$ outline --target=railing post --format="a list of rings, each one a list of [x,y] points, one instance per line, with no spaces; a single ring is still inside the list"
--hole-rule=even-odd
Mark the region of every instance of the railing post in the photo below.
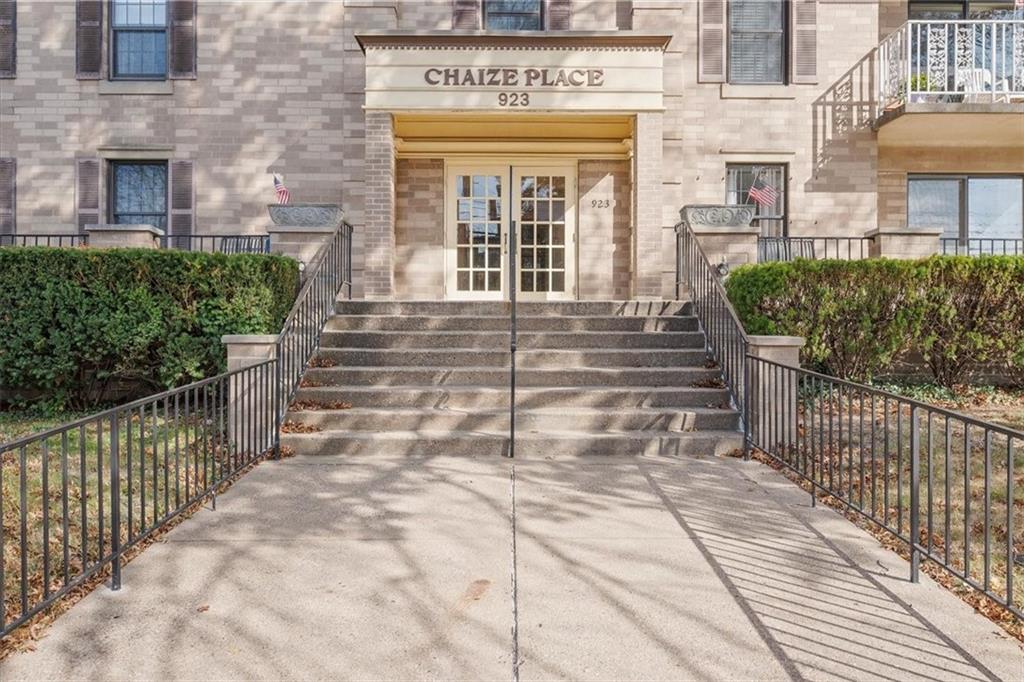
[[[273,400],[274,438],[273,459],[281,459],[281,449],[280,444],[281,438],[282,416],[282,405],[283,377],[282,364],[283,360],[282,349],[282,340],[280,335],[275,343],[274,360],[274,396]]]
[[[121,588],[121,572],[120,509],[119,436],[119,414],[116,410],[111,414],[110,435],[111,440],[110,449],[110,463],[111,517],[110,521],[112,561],[111,588],[114,592]]]
[[[753,412],[752,403],[750,373],[750,368],[752,361],[748,354],[748,350],[745,346],[742,351],[744,356],[743,358],[742,379],[742,403],[739,407],[743,422],[743,459],[748,462],[751,457],[751,424]]]
[[[918,408],[915,404],[911,409],[911,439],[910,446],[911,450],[910,495],[910,581],[916,584],[919,580],[920,552],[918,548],[920,541],[920,502],[919,498],[920,478],[920,441]]]

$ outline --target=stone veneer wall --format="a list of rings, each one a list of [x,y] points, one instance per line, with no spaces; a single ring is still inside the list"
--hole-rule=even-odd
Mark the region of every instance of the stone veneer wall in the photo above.
[[[578,216],[579,298],[599,300],[625,300],[630,298],[631,252],[631,202],[630,167],[628,161],[603,160],[580,160],[578,168]],[[594,207],[594,200],[609,200],[612,205],[608,208]]]
[[[444,189],[444,162],[440,159],[400,159],[396,166],[395,298],[421,300],[440,299],[444,298],[444,236],[445,222]]]

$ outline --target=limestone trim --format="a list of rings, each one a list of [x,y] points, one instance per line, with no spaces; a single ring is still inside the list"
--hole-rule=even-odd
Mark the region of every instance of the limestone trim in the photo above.
[[[356,39],[363,51],[379,49],[406,49],[455,50],[484,48],[510,50],[566,50],[579,51],[588,49],[634,51],[664,51],[671,40],[671,34],[617,31],[548,31],[526,34],[502,34],[483,31],[466,32],[436,31],[368,31],[356,34]]]

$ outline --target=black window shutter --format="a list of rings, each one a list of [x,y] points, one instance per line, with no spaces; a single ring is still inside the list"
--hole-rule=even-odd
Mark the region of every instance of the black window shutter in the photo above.
[[[179,236],[189,235],[193,233],[195,220],[194,166],[192,160],[175,160],[170,162],[169,167],[170,172],[169,187],[170,197],[169,208],[168,235]]]
[[[84,233],[85,225],[101,224],[100,185],[100,178],[102,163],[100,158],[79,158],[76,163],[76,201],[77,227],[80,234]]]
[[[101,79],[103,58],[103,0],[77,0],[76,19],[76,75],[78,79]]]
[[[12,235],[16,233],[16,161],[12,158],[0,158],[0,235]]]
[[[197,6],[196,0],[171,0],[169,4],[169,39],[170,59],[169,78],[174,79],[195,79],[197,75],[196,61],[197,51],[197,22],[196,18]]]
[[[453,0],[453,29],[475,30],[479,29],[481,25],[481,11],[480,0]]]
[[[17,50],[17,4],[15,0],[0,0],[0,78],[14,78],[16,74]]]
[[[563,31],[571,29],[572,4],[571,0],[548,0],[547,11],[547,29],[555,31]]]

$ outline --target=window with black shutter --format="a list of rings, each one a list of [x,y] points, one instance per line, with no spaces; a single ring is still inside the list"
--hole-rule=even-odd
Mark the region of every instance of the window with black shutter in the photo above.
[[[110,223],[115,224],[142,224],[151,225],[160,229],[166,229],[168,214],[168,167],[166,162],[114,161],[110,163],[109,181]]]
[[[727,182],[726,203],[733,205],[750,205],[754,207],[754,220],[752,224],[761,228],[761,235],[765,237],[786,237],[788,224],[786,186],[787,168],[786,164],[728,164],[727,169]],[[775,202],[770,206],[761,204],[751,199],[750,191],[755,179],[760,176],[763,182],[773,188],[777,194]]]
[[[17,52],[17,3],[13,0],[0,0],[0,79],[7,78],[14,78],[16,74]]]
[[[544,30],[544,21],[543,0],[484,0],[483,4],[485,29],[506,31],[513,30]]]

